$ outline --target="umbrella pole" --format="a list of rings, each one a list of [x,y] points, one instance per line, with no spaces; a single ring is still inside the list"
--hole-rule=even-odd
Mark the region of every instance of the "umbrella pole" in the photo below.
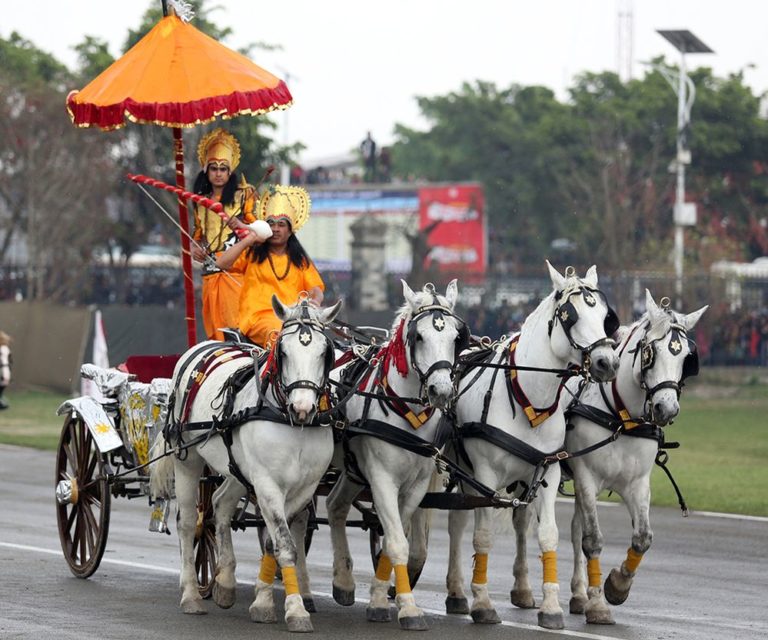
[[[187,328],[188,346],[191,347],[197,343],[196,334],[195,304],[191,257],[191,250],[189,238],[189,226],[187,205],[180,195],[178,199],[179,215],[179,221],[181,229],[182,259],[182,265],[184,277],[185,303],[185,313]],[[173,132],[176,175],[176,186],[185,191],[183,140],[182,135],[182,129],[174,126]]]

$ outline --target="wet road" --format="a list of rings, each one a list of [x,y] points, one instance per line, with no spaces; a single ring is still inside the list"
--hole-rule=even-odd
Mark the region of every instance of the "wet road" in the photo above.
[[[178,610],[178,550],[176,537],[147,532],[149,513],[145,500],[113,500],[109,540],[100,569],[88,581],[72,577],[61,553],[54,511],[54,454],[0,445],[0,603],[0,638],[112,639],[163,638],[286,638],[287,630],[282,622],[269,626],[251,624],[246,610],[252,598],[251,586],[260,553],[254,530],[234,533],[238,562],[238,600],[231,610],[221,610],[208,600],[208,616],[185,616]],[[450,640],[467,637],[532,639],[559,636],[599,639],[656,640],[763,639],[768,637],[768,616],[764,609],[768,590],[768,520],[715,517],[696,513],[684,520],[677,509],[652,509],[654,545],[642,563],[629,600],[613,610],[616,626],[586,626],[583,617],[567,614],[571,565],[568,521],[572,507],[566,500],[558,503],[558,522],[561,534],[559,574],[566,630],[552,633],[536,627],[536,611],[515,609],[507,600],[512,581],[512,537],[510,531],[497,533],[495,552],[490,559],[489,586],[503,624],[491,626],[474,625],[468,617],[444,616],[444,568],[448,551],[445,513],[434,518],[429,561],[415,591],[417,601],[428,613],[430,636]],[[396,622],[377,624],[365,622],[365,604],[371,572],[367,534],[353,528],[349,533],[356,565],[358,603],[343,609],[331,600],[330,542],[326,527],[316,533],[308,559],[318,611],[313,617],[316,638],[382,638],[401,633]],[[624,507],[605,505],[600,513],[606,543],[603,558],[604,575],[624,557],[630,535],[629,520]],[[529,558],[535,595],[540,599],[540,566],[536,544],[529,541]],[[469,562],[471,534],[465,537],[465,557]],[[506,518],[498,519],[503,530]]]

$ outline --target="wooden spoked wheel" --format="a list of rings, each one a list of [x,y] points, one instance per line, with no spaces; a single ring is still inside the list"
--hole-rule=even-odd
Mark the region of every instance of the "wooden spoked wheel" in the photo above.
[[[206,469],[204,473],[206,477],[201,480],[199,486],[199,494],[197,507],[198,517],[194,543],[195,547],[195,563],[199,586],[199,593],[204,598],[210,598],[212,594],[217,563],[216,529],[212,503],[212,496],[216,486],[215,482],[207,479],[210,470]]]
[[[80,417],[70,413],[64,424],[58,448],[56,463],[56,484],[57,496],[56,511],[60,540],[65,559],[72,573],[79,578],[88,578],[97,570],[104,553],[108,536],[111,501],[107,477],[103,474],[105,458],[98,449],[88,427]]]

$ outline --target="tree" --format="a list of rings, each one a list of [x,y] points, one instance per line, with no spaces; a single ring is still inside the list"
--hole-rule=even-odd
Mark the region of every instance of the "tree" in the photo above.
[[[6,262],[8,248],[22,237],[26,239],[27,255],[27,297],[68,301],[82,286],[81,278],[90,257],[90,248],[98,239],[98,220],[102,216],[106,185],[102,173],[112,165],[106,150],[90,135],[81,135],[71,126],[64,108],[65,88],[72,78],[64,66],[14,32],[7,41],[0,39],[0,56],[4,61],[0,75],[0,215],[0,230],[4,231],[0,255],[0,262]]]
[[[556,244],[575,245],[576,266],[592,264],[598,255],[601,266],[611,269],[662,266],[671,253],[675,178],[668,168],[675,155],[677,98],[660,72],[651,70],[642,78],[623,84],[614,73],[585,73],[570,87],[570,100],[561,104],[547,88],[513,86],[503,91],[488,83],[463,84],[460,91],[437,97],[417,99],[430,128],[421,132],[397,124],[393,159],[396,176],[441,181],[479,180],[485,185],[491,233],[491,262],[519,272],[546,255],[556,259]],[[726,79],[715,78],[709,69],[697,69],[691,76],[698,89],[689,139],[694,162],[688,169],[688,199],[698,201],[701,221],[689,234],[694,237],[690,259],[697,261],[703,257],[698,249],[716,232],[733,240],[726,245],[749,247],[749,257],[766,252],[766,204],[768,196],[767,123],[759,112],[760,96],[754,96],[739,73]],[[667,66],[662,57],[653,63]]]

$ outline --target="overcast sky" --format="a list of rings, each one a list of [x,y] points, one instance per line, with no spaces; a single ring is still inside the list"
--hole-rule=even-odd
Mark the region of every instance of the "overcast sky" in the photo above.
[[[233,49],[254,41],[282,45],[282,51],[253,53],[253,61],[271,72],[287,78],[296,104],[284,114],[272,116],[282,127],[276,138],[306,144],[303,160],[309,163],[355,150],[369,129],[379,145],[390,143],[395,123],[424,128],[414,96],[443,95],[459,89],[463,81],[488,80],[503,89],[514,83],[550,86],[562,100],[574,76],[583,71],[618,70],[618,15],[631,7],[633,74],[643,75],[640,62],[662,54],[677,64],[679,53],[657,33],[655,29],[689,29],[716,53],[688,55],[688,67],[711,66],[719,76],[745,69],[745,78],[757,93],[768,91],[768,0],[755,0],[476,0],[472,2],[445,0],[217,0],[223,8],[211,16],[222,26],[231,27],[235,33],[225,43]],[[108,41],[112,55],[119,56],[129,28],[136,28],[151,0],[38,0],[26,3],[9,2],[0,21],[0,36],[7,38],[13,29],[72,68],[76,61],[73,46],[89,34]]]

